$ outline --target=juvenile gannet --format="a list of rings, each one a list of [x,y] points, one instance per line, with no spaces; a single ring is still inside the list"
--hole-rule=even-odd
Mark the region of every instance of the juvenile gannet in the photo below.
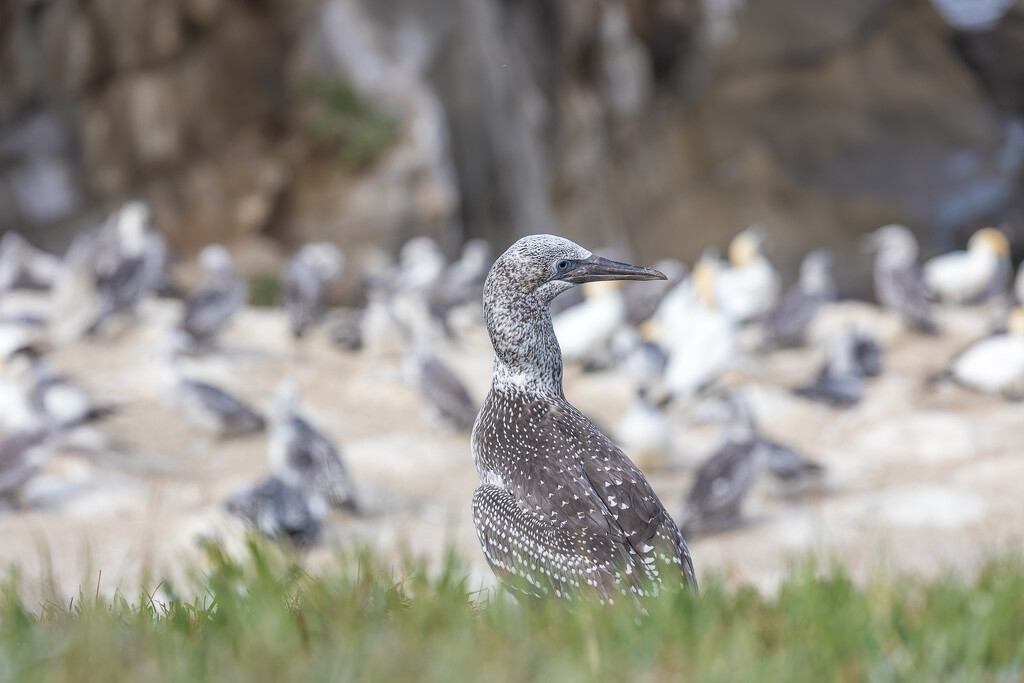
[[[224,390],[211,384],[177,376],[174,397],[177,404],[188,418],[204,429],[222,438],[231,438],[262,430],[265,425],[264,418],[246,403]]]
[[[836,299],[836,286],[832,274],[834,255],[828,250],[820,249],[811,252],[803,259],[797,284],[786,293],[779,305],[765,319],[765,342],[768,347],[783,347],[802,346],[805,342],[807,330],[822,306]]]
[[[341,275],[344,264],[343,253],[332,243],[321,242],[304,245],[288,263],[282,277],[284,305],[290,321],[293,337],[301,338],[309,328],[319,322],[323,315],[323,301],[328,285],[335,279]]]
[[[532,235],[518,240],[493,265],[485,283],[484,316],[495,354],[493,384],[473,429],[472,452],[481,484],[473,495],[473,519],[485,557],[498,577],[513,587],[531,594],[563,596],[586,593],[608,603],[622,596],[651,595],[664,586],[697,586],[686,542],[641,472],[591,421],[565,399],[562,387],[562,357],[552,326],[550,303],[556,296],[578,284],[611,279],[662,279],[661,272],[599,258],[571,241],[549,235]]]
[[[289,485],[302,487],[315,494],[322,496],[331,506],[353,511],[357,509],[355,489],[335,445],[298,412],[298,389],[292,381],[284,381],[278,386],[275,409],[271,421],[268,455],[271,471]]]
[[[253,487],[232,497],[226,504],[227,510],[250,523],[265,536],[272,539],[287,539],[297,546],[306,546],[315,543],[321,534],[326,505],[320,496],[310,493],[303,487],[289,483],[276,476],[271,476],[262,480]]]
[[[479,406],[472,398],[462,380],[426,345],[417,343],[409,346],[403,356],[403,372],[407,381],[418,389],[425,402],[427,412],[431,419],[450,429],[467,432],[471,430],[478,414]]]
[[[869,236],[867,245],[877,250],[874,265],[874,281],[876,297],[881,305],[900,316],[906,324],[919,331],[928,334],[938,333],[931,316],[930,303],[930,293],[917,264],[918,246],[916,239],[909,229],[901,225],[891,224],[880,228]]]
[[[184,348],[193,349],[209,344],[228,325],[235,314],[244,304],[248,296],[248,286],[235,269],[229,252],[222,245],[214,244],[205,247],[199,254],[199,263],[204,273],[203,283],[186,300],[181,326]]]

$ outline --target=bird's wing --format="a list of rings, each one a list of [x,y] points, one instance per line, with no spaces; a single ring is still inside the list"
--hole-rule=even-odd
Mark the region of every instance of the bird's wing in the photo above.
[[[474,523],[485,557],[497,576],[513,588],[529,594],[540,596],[550,593],[560,596],[594,592],[603,600],[614,600],[621,589],[619,583],[624,568],[633,569],[623,544],[600,528],[600,521],[592,528],[580,524],[552,523],[549,517],[524,507],[515,494],[501,487],[485,483],[474,491],[472,506]]]
[[[893,288],[897,292],[899,311],[906,320],[923,331],[934,331],[935,327],[931,317],[930,303],[931,293],[922,276],[920,268],[915,267],[894,269],[890,273]]]
[[[820,474],[823,470],[823,466],[809,461],[792,448],[766,438],[759,438],[757,445],[764,455],[767,471],[773,476],[784,481],[792,480],[808,474]]]
[[[209,384],[189,381],[187,386],[199,400],[205,408],[221,416],[224,422],[231,425],[254,424],[263,424],[263,418],[245,403],[224,390]]]
[[[472,399],[461,380],[437,357],[430,355],[420,361],[420,387],[427,400],[460,429],[468,431],[472,428],[478,412],[478,406]]]
[[[641,558],[643,570],[651,565],[676,565],[682,576],[681,587],[696,587],[696,578],[689,550],[675,523],[642,473],[622,451],[594,427],[602,442],[601,447],[583,455],[583,467],[589,482],[603,503],[618,529],[626,538],[631,549]]]
[[[839,374],[831,371],[829,366],[825,366],[812,384],[795,389],[794,393],[805,398],[816,401],[838,406],[849,406],[857,403],[861,400],[863,382],[860,376],[851,373]]]
[[[539,400],[529,402],[511,421],[512,438],[517,438],[521,466],[510,472],[506,487],[523,510],[538,515],[542,523],[567,531],[576,542],[587,544],[581,550],[594,556],[602,563],[601,581],[640,593],[656,590],[659,581],[657,564],[666,562],[677,565],[683,579],[681,583],[697,585],[688,550],[673,521],[642,474],[628,458],[581,413],[566,402]],[[498,442],[497,448],[509,448],[509,444]]]

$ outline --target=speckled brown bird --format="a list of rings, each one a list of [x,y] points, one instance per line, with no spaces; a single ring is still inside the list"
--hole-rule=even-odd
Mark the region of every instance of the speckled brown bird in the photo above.
[[[564,398],[562,355],[552,327],[550,304],[555,297],[581,283],[605,280],[663,280],[661,272],[600,258],[569,240],[549,235],[532,235],[518,240],[492,266],[485,285],[484,316],[495,354],[493,384],[473,428],[472,450],[481,485],[475,491],[472,504],[474,522],[486,559],[499,578],[512,588],[532,595],[566,597],[589,594],[604,602],[655,594],[663,587],[697,587],[691,557],[681,533],[640,470],[587,417]]]

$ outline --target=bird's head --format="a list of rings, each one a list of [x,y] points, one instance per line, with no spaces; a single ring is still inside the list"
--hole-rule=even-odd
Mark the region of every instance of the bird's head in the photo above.
[[[878,229],[864,238],[863,245],[865,251],[878,253],[879,260],[887,264],[902,266],[911,264],[917,259],[918,251],[917,241],[913,233],[905,226],[898,224],[889,224]]]
[[[206,272],[211,273],[219,273],[233,270],[233,263],[229,252],[222,244],[212,244],[203,248],[198,255],[198,262],[201,269]]]
[[[340,275],[344,266],[344,255],[336,245],[328,242],[310,243],[302,248],[304,261],[317,277],[325,281],[332,280]]]
[[[974,233],[968,242],[967,248],[972,251],[977,250],[988,251],[1001,258],[1007,258],[1010,254],[1010,245],[1005,235],[1000,231],[994,228],[983,228]]]
[[[808,292],[823,293],[835,288],[832,271],[835,259],[831,250],[825,249],[818,249],[808,253],[801,264],[799,277],[801,288]]]
[[[728,252],[730,264],[736,268],[743,268],[751,264],[759,256],[764,239],[764,230],[759,225],[754,225],[734,237],[730,243]]]
[[[1008,333],[1020,337],[1024,337],[1024,307],[1016,306],[1009,314],[1007,320],[1007,327]]]
[[[577,285],[592,282],[619,280],[665,280],[665,275],[654,269],[622,263],[598,256],[569,240],[552,235],[540,234],[522,238],[512,245],[492,266],[485,288],[489,296],[494,296],[500,292],[510,295],[526,295],[548,304],[558,295]]]

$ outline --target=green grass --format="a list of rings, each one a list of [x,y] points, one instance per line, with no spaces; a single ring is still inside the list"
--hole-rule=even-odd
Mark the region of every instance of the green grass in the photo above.
[[[249,296],[248,305],[256,307],[275,307],[281,304],[281,293],[282,285],[279,276],[272,272],[261,272],[250,276],[248,281],[249,289]]]
[[[398,121],[360,96],[345,80],[334,77],[321,76],[306,78],[298,88],[298,99],[301,125],[304,135],[317,147],[318,151],[332,154],[337,164],[345,170],[359,170],[374,161],[397,137],[399,130]]]
[[[751,588],[726,589],[721,581],[708,580],[701,597],[678,592],[650,603],[645,615],[624,604],[610,609],[587,603],[516,602],[503,593],[485,597],[471,592],[463,566],[454,557],[432,575],[414,561],[399,575],[369,554],[345,557],[332,572],[314,577],[290,565],[283,556],[254,544],[251,559],[238,563],[214,551],[199,599],[178,598],[172,587],[161,586],[172,598],[162,606],[143,593],[137,600],[81,595],[68,605],[25,604],[15,576],[0,590],[0,680],[66,681],[175,680],[185,681],[470,680],[618,681],[695,679],[704,681],[823,680],[924,681],[1020,680],[1024,672],[1024,568],[1016,561],[992,561],[972,580],[877,579],[862,590],[836,569],[817,573],[811,568],[795,571],[772,599]]]

